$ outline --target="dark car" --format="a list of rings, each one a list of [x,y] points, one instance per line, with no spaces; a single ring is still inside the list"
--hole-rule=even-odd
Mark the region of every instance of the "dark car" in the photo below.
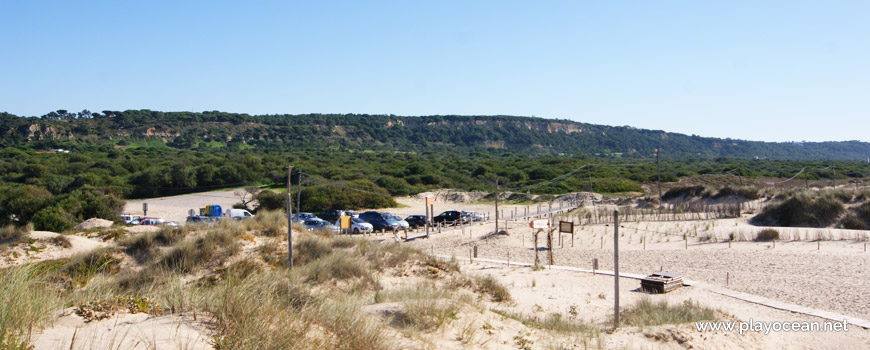
[[[426,216],[424,215],[411,215],[405,218],[405,220],[409,223],[410,227],[414,228],[423,227],[426,225]]]
[[[368,211],[359,215],[359,218],[367,222],[372,225],[374,231],[395,231],[400,229],[400,224],[394,220],[391,214],[382,213],[374,211]]]
[[[340,210],[327,210],[315,215],[319,218],[331,223],[335,222],[342,216],[344,216],[344,211]]]
[[[460,211],[450,210],[452,211],[446,211],[433,218],[433,222],[436,224],[440,223],[449,224],[459,223],[463,223],[463,218]]]

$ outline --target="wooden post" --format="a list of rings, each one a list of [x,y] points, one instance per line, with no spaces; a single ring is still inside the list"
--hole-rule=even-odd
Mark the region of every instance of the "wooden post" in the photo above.
[[[726,272],[726,286],[728,286],[730,282],[730,273],[728,272]]]
[[[293,265],[293,257],[292,234],[292,207],[291,184],[291,177],[293,165],[288,166],[287,189],[286,199],[287,205],[287,209],[288,231],[287,235],[288,241],[288,269],[292,269]]]
[[[508,251],[507,254],[507,265],[510,266],[510,251]]]
[[[498,178],[496,178],[495,183],[495,232],[497,235],[499,231],[499,227],[498,223],[499,219],[498,198]]]
[[[473,247],[473,254],[474,258],[477,258],[478,256],[478,246],[476,245],[474,246]]]
[[[619,256],[618,240],[619,214],[616,210],[613,212],[614,218],[614,287],[615,291],[614,306],[614,328],[619,327],[619,264],[618,260]]]

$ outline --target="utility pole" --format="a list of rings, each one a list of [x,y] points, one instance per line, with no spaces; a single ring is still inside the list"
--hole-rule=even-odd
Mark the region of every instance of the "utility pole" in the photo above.
[[[656,163],[657,171],[658,189],[660,206],[659,208],[660,212],[663,205],[662,199],[661,180],[659,158],[660,149],[656,148],[655,151]]]
[[[590,192],[594,193],[594,186],[591,179],[591,171],[588,163],[587,165],[587,178],[589,182],[590,190],[591,190]]]
[[[498,222],[499,222],[498,198],[499,194],[499,189],[498,178],[496,178],[495,181],[495,234],[498,234],[499,230]]]
[[[291,188],[292,186],[291,181],[291,177],[293,165],[288,166],[287,189],[286,201],[287,203],[288,234],[288,269],[292,269],[293,265],[293,259],[292,236],[292,203]]]
[[[297,212],[301,214],[301,194],[302,174],[301,168],[298,172],[297,196]]]

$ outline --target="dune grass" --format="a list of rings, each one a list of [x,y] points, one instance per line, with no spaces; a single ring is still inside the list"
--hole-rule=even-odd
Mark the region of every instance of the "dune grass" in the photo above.
[[[625,324],[642,327],[669,324],[676,324],[689,323],[699,321],[713,321],[717,319],[717,311],[711,308],[702,306],[696,302],[687,300],[682,303],[674,305],[670,305],[667,300],[663,300],[656,302],[647,297],[639,300],[633,305],[622,311],[620,317]]]
[[[49,282],[45,274],[40,273],[40,269],[33,266],[25,266],[0,270],[0,349],[27,349],[32,331],[47,322],[53,312],[61,306],[61,300],[58,294],[49,287]]]

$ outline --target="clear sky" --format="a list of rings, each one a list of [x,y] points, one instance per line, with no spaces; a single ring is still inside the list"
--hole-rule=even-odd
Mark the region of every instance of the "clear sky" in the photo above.
[[[35,117],[57,109],[196,111],[215,110],[253,114],[322,113],[512,115],[567,119],[604,125],[623,125],[706,136],[771,141],[870,140],[870,1],[273,1],[0,1],[0,111]]]

